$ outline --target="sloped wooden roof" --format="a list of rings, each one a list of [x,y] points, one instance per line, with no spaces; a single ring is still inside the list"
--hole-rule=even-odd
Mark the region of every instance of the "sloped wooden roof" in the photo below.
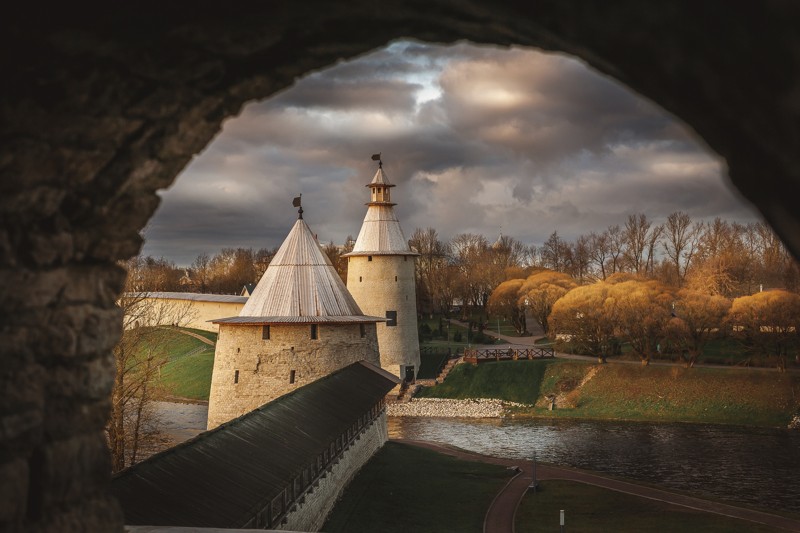
[[[284,316],[286,322],[296,322],[298,317],[353,317],[366,318],[318,243],[307,225],[302,219],[298,219],[239,314],[240,317],[269,317],[271,322],[280,322]],[[370,321],[378,321],[378,317],[372,317]]]
[[[140,525],[232,528],[243,527],[261,509],[276,496],[335,439],[378,402],[395,386],[398,378],[366,362],[352,364],[328,376],[285,395],[257,409],[123,471],[112,477],[111,492],[120,502],[124,512],[126,525]]]
[[[387,187],[394,187],[395,185],[389,182],[388,178],[382,168],[383,167],[379,167],[371,182],[365,186],[369,187],[375,185],[381,185]]]
[[[395,215],[392,203],[382,202],[370,202],[361,228],[352,251],[342,257],[370,255],[404,255],[413,256],[420,255],[411,250],[404,235],[399,222]],[[379,168],[372,180],[367,186],[371,187],[375,185],[394,187],[388,180],[382,168]]]

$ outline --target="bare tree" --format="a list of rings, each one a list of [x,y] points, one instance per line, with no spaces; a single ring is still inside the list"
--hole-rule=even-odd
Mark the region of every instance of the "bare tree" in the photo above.
[[[192,277],[194,282],[195,289],[202,293],[208,292],[210,273],[210,267],[209,269],[210,257],[205,251],[196,257],[191,266]]]
[[[150,297],[147,292],[125,292],[117,303],[123,314],[123,335],[113,350],[116,364],[116,371],[112,397],[111,417],[106,429],[112,460],[112,467],[115,472],[138,461],[142,447],[151,444],[158,433],[158,423],[152,409],[157,374],[166,360],[165,344],[173,325],[180,325],[189,320],[191,311],[188,303],[181,305],[169,304]],[[132,287],[131,281],[136,279],[135,260],[132,260],[134,274],[128,277],[127,289]]]
[[[418,308],[420,312],[442,310],[440,305],[443,299],[441,293],[445,289],[439,282],[442,278],[439,271],[447,268],[447,258],[449,247],[447,243],[440,240],[436,230],[430,227],[425,229],[416,228],[409,241],[410,248],[421,255],[417,258],[416,273]]]
[[[600,234],[591,231],[589,238],[589,255],[590,261],[596,266],[599,279],[605,280],[607,276],[606,269],[606,264],[610,254],[609,237],[607,231]]]
[[[697,248],[700,233],[702,229],[702,223],[693,223],[689,215],[679,211],[669,215],[665,224],[665,235],[664,250],[669,260],[673,266],[677,284],[682,285]]]
[[[625,241],[623,233],[619,225],[614,225],[607,228],[606,232],[608,248],[608,253],[610,260],[606,274],[609,275],[613,274],[622,270],[622,263],[624,258],[625,248]]]
[[[630,271],[639,275],[643,275],[646,269],[646,261],[644,256],[647,247],[649,231],[652,224],[643,213],[629,215],[624,227],[622,237],[625,243],[624,257]]]

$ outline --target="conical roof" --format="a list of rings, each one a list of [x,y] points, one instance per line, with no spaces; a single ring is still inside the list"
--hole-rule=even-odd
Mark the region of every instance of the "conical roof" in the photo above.
[[[388,187],[394,187],[394,184],[390,183],[385,173],[381,166],[377,171],[370,184],[366,185],[368,187],[375,185],[380,185]]]
[[[419,255],[410,249],[393,209],[394,203],[383,201],[373,201],[368,203],[368,209],[353,249],[350,253],[344,255],[344,257],[370,255]],[[372,188],[389,187],[395,187],[389,181],[381,166],[371,181],[367,186]]]
[[[238,317],[214,321],[218,323],[263,323],[286,322],[306,323],[329,322],[373,322],[384,319],[364,315],[318,243],[304,220],[298,219],[241,311]]]

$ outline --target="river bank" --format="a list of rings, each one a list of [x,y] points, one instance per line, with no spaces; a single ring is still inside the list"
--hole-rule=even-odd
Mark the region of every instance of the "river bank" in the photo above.
[[[796,373],[759,370],[625,365],[604,365],[583,361],[551,360],[492,362],[476,365],[462,364],[455,367],[443,384],[421,389],[413,401],[438,399],[463,400],[482,398],[505,402],[503,412],[493,411],[489,416],[503,416],[519,418],[558,418],[663,422],[679,422],[783,428],[787,428],[800,409],[800,375]],[[407,409],[402,416],[458,416],[450,406],[424,403]],[[466,418],[474,416],[470,404],[463,404]]]

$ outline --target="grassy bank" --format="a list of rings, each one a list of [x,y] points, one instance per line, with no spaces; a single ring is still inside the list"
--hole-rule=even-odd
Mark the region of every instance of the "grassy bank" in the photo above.
[[[496,398],[534,405],[527,408],[515,408],[510,411],[515,416],[558,417],[708,423],[784,427],[798,408],[800,393],[800,376],[794,373],[738,369],[694,368],[613,364],[601,365],[580,361],[539,360],[482,363],[476,366],[459,364],[441,385],[424,389],[420,395],[428,397],[455,398]],[[548,408],[547,395],[555,396],[557,408],[551,412]]]
[[[529,492],[524,496],[516,515],[515,529],[520,533],[539,531],[558,531],[560,510],[565,509],[565,529],[571,533],[590,533],[611,531],[624,532],[656,531],[667,533],[683,533],[687,531],[700,531],[710,533],[755,533],[775,531],[775,529],[755,523],[699,511],[667,503],[569,481],[557,480],[541,481],[540,490],[535,493]]]
[[[461,364],[454,368],[443,383],[436,386],[423,388],[417,396],[458,399],[477,398],[495,398],[530,404],[535,403],[540,396],[540,387],[547,368],[554,360],[545,361],[510,361],[498,363],[485,363],[478,365]]]
[[[164,362],[155,378],[155,388],[160,396],[185,398],[196,400],[208,400],[214,356],[214,347],[187,333],[194,333],[215,343],[217,337],[216,333],[193,329],[173,328],[155,328],[152,336],[148,336],[146,342],[156,342],[156,358]],[[144,357],[149,349],[145,343],[139,348],[143,351],[139,357]]]
[[[381,531],[389,533],[413,531],[418,533],[450,531],[481,532],[485,513],[497,493],[512,475],[505,467],[464,461],[430,451],[399,443],[389,442],[362,469],[348,487],[322,529],[330,533],[343,532],[352,533]]]
[[[158,382],[161,389],[169,396],[208,401],[214,356],[214,347],[180,330],[172,330],[170,341],[165,347],[166,362],[161,369]],[[216,343],[217,333],[193,329],[184,330],[196,334]]]

